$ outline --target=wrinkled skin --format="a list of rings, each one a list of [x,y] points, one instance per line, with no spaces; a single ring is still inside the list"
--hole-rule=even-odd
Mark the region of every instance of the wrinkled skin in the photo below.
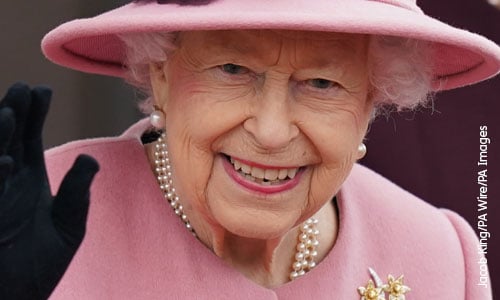
[[[295,244],[296,226],[324,209],[333,210],[330,203],[358,158],[358,146],[364,138],[373,108],[368,95],[368,37],[361,35],[326,33],[261,30],[257,31],[216,31],[182,32],[178,38],[178,48],[171,55],[166,64],[151,64],[152,81],[156,105],[166,113],[167,142],[171,157],[175,185],[187,213],[201,240],[218,255],[251,277],[260,277],[254,274],[273,273],[274,266],[288,264],[292,252],[280,253],[280,249],[294,249],[294,244],[284,245],[283,240]],[[232,180],[223,166],[228,156],[272,167],[301,167],[303,171],[299,184],[292,189],[270,195],[247,190]],[[334,212],[320,216],[324,232],[336,232],[337,221]],[[323,235],[321,254],[325,255],[333,244],[334,236]],[[263,285],[272,286],[288,279],[282,275],[280,280],[254,279]]]

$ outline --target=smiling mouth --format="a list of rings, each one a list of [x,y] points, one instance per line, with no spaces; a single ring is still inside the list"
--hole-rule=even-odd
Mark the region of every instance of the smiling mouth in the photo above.
[[[287,168],[270,168],[270,169],[251,166],[239,160],[224,154],[225,159],[231,164],[236,172],[247,180],[262,185],[266,186],[277,185],[281,185],[286,183],[295,177],[297,174],[303,167]]]

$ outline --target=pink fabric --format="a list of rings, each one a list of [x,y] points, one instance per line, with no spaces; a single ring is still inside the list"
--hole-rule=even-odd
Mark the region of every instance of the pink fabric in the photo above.
[[[337,242],[326,258],[313,270],[301,278],[274,289],[267,289],[257,285],[224,263],[190,234],[166,202],[154,178],[139,138],[148,124],[143,120],[120,137],[75,142],[48,151],[46,155],[51,184],[54,191],[75,157],[80,153],[92,154],[100,162],[101,168],[92,187],[87,234],[82,245],[51,299],[322,299],[361,299],[356,288],[366,285],[369,278],[368,268],[372,267],[385,281],[388,274],[396,276],[405,274],[405,283],[412,288],[407,299],[476,300],[491,299],[491,291],[478,287],[479,268],[476,263],[480,258],[476,251],[477,239],[468,224],[454,213],[437,209],[405,192],[377,174],[357,164],[338,195],[340,229]]]
[[[86,72],[123,77],[125,70],[123,66],[124,55],[124,45],[115,34],[135,32],[232,29],[248,29],[269,28],[344,32],[401,36],[430,41],[435,49],[434,89],[450,89],[474,83],[496,75],[500,69],[500,48],[494,43],[481,36],[455,28],[423,14],[412,0],[317,0],[313,3],[309,0],[258,0],[254,1],[240,0],[217,0],[207,4],[199,5],[157,4],[155,0],[147,3],[132,3],[93,18],[75,20],[62,25],[48,34],[42,42],[42,49],[47,57],[58,64]]]

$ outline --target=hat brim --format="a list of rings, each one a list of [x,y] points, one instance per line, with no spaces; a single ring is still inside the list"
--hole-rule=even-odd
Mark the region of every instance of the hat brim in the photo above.
[[[397,36],[429,41],[434,49],[433,89],[438,90],[445,90],[475,83],[496,75],[500,69],[500,48],[493,42],[479,35],[450,26],[424,14],[417,9],[390,4],[380,1],[334,1],[330,0],[302,1],[275,0],[271,1],[244,1],[219,0],[203,5],[158,4],[155,2],[131,3],[93,18],[76,20],[63,24],[46,35],[42,42],[43,53],[52,61],[67,67],[86,72],[121,77],[125,77],[126,69],[124,65],[125,49],[117,34],[148,32],[235,29],[280,29],[337,32]]]

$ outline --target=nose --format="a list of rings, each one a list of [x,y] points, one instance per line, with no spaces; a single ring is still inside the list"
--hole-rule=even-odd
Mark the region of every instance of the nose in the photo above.
[[[291,115],[291,111],[289,97],[289,93],[286,88],[280,91],[276,90],[271,90],[262,93],[260,98],[255,101],[251,111],[251,117],[246,120],[243,125],[244,129],[251,134],[260,147],[266,150],[277,150],[282,149],[289,145],[292,140],[298,136],[299,130]]]

